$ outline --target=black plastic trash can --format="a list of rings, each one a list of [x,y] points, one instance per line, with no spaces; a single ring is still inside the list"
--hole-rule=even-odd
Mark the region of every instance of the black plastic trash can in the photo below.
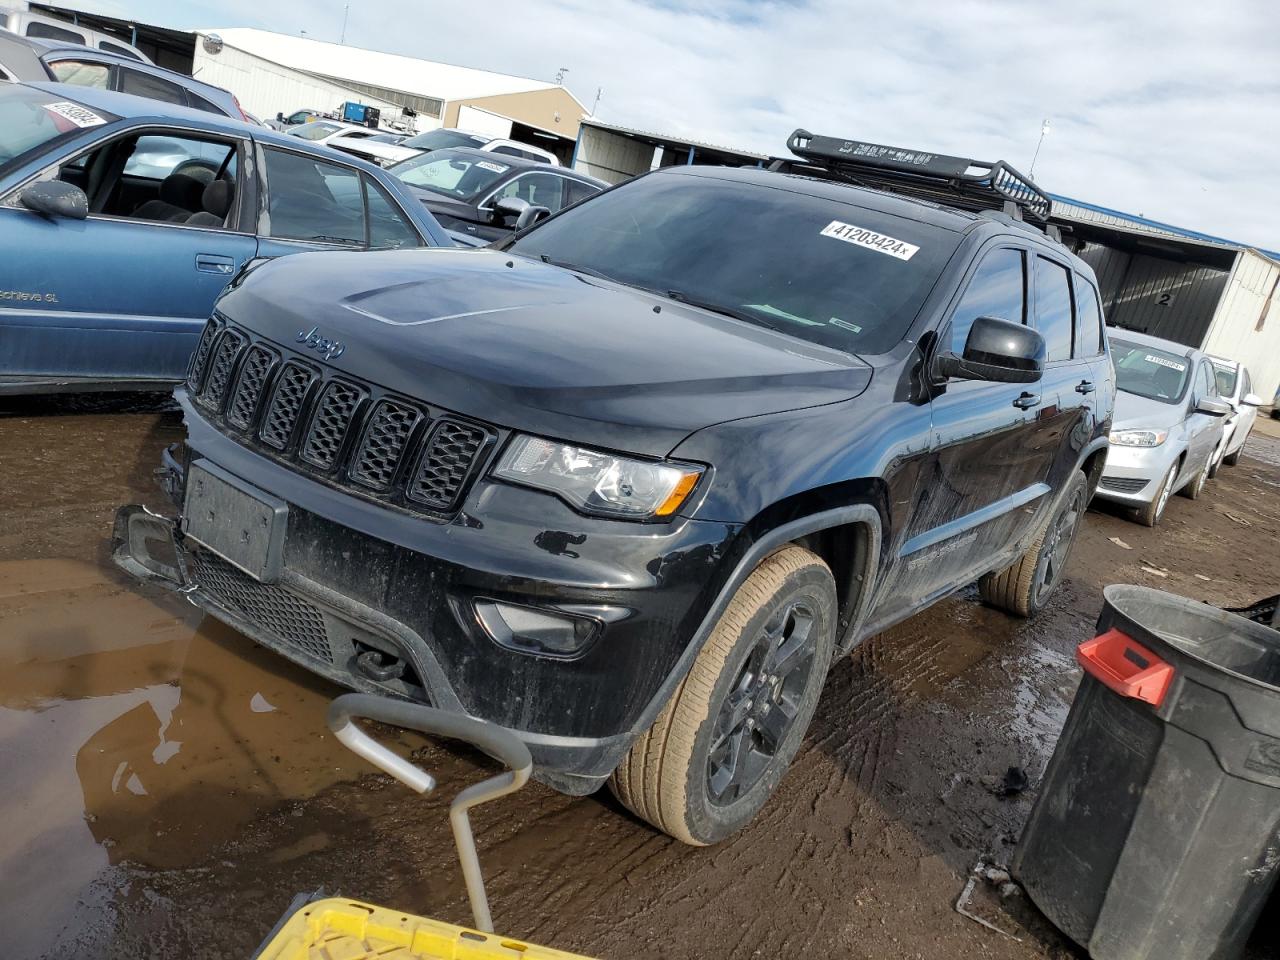
[[[1096,637],[1080,646],[1077,657],[1085,673],[1014,858],[1013,871],[1037,906],[1055,925],[1099,960],[1199,960],[1239,956],[1274,884],[1280,862],[1280,632],[1210,606],[1141,586],[1108,586]]]

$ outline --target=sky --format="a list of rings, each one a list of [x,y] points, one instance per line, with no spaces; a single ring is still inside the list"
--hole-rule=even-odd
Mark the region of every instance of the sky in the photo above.
[[[793,129],[993,161],[1001,158],[1028,173],[1045,118],[1051,122],[1034,168],[1036,182],[1051,192],[1273,250],[1280,249],[1280,30],[1267,0],[1106,0],[952,2],[831,0],[435,0],[351,0],[345,38],[349,44],[546,80],[565,67],[564,82],[589,108],[602,89],[596,117],[604,121],[778,155]],[[63,0],[69,5],[179,28],[249,26],[337,41],[343,28],[344,0]]]

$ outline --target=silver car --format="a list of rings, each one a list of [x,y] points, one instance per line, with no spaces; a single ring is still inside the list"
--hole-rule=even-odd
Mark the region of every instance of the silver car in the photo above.
[[[1193,500],[1201,494],[1223,439],[1225,418],[1235,411],[1218,394],[1215,372],[1209,358],[1194,348],[1138,333],[1118,330],[1108,333],[1118,389],[1106,463],[1096,496],[1134,507],[1138,520],[1148,526],[1157,525],[1172,494],[1180,491]]]
[[[1244,365],[1232,360],[1210,356],[1214,368],[1219,396],[1232,406],[1233,412],[1226,420],[1224,438],[1220,446],[1216,461],[1210,473],[1210,478],[1214,477],[1222,465],[1235,466],[1238,462],[1241,451],[1255,423],[1258,408],[1264,403],[1253,391],[1249,371]]]

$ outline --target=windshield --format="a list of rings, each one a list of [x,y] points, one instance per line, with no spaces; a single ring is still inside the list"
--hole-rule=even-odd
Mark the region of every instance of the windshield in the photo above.
[[[405,183],[468,202],[473,201],[495,184],[498,179],[510,169],[509,165],[486,158],[451,153],[421,154],[390,167],[389,171]]]
[[[314,121],[289,128],[286,132],[291,135],[310,141],[320,140],[342,129],[340,126],[319,121]]]
[[[1217,388],[1219,396],[1230,398],[1235,395],[1238,373],[1237,369],[1217,362],[1213,362]]]
[[[1117,389],[1128,393],[1171,404],[1180,402],[1188,385],[1190,364],[1187,357],[1155,348],[1112,339],[1111,344],[1113,360],[1117,377]]]
[[[0,86],[0,172],[24,159],[29,152],[60,140],[69,138],[83,129],[108,123],[117,118],[104,112],[91,110],[78,103],[59,98],[46,92],[15,84]]]
[[[885,352],[902,338],[959,240],[959,233],[843,202],[792,191],[780,176],[780,189],[698,176],[656,173],[597,196],[548,221],[506,248],[511,252],[561,263],[710,309],[718,308],[745,321],[849,352]]]
[[[450,129],[436,129],[413,137],[403,142],[404,146],[424,151],[428,151],[453,147],[479,147],[487,143],[489,138]]]

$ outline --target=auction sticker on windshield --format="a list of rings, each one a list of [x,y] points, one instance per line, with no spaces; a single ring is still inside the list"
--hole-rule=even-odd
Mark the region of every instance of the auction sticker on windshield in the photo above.
[[[476,163],[479,168],[500,174],[506,171],[508,167],[504,165],[495,163],[488,161],[480,161]]]
[[[104,118],[78,104],[67,101],[44,104],[44,109],[81,128],[85,128],[100,125],[107,122]]]
[[[898,258],[904,261],[910,260],[919,249],[917,245],[911,244],[869,229],[838,221],[832,221],[819,233],[823,236],[830,237]]]
[[[1146,355],[1144,359],[1149,362],[1166,367],[1181,372],[1186,370],[1186,365],[1166,358],[1152,355]]]

